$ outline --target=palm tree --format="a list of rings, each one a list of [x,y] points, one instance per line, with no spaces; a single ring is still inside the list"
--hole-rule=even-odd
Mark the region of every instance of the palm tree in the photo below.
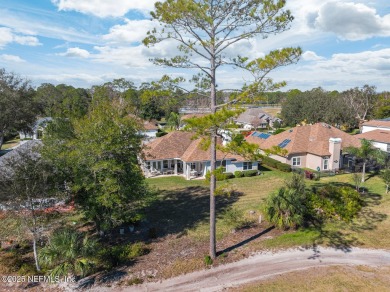
[[[374,159],[375,159],[379,162],[383,162],[384,161],[386,157],[386,153],[383,151],[379,149],[374,147],[372,141],[367,140],[362,138],[361,142],[361,146],[358,148],[354,147],[350,147],[346,148],[346,152],[358,158],[363,159],[362,180],[362,182],[365,182],[365,176],[366,164],[369,160]]]
[[[304,202],[305,194],[296,190],[282,187],[277,192],[273,193],[267,198],[264,210],[265,215],[268,221],[274,224],[278,227],[283,229],[296,228],[304,223],[305,207]]]
[[[46,268],[50,269],[50,275],[54,277],[57,276],[66,276],[70,274],[83,277],[90,271],[94,264],[89,258],[96,252],[97,242],[83,235],[78,231],[68,228],[57,229],[52,235],[47,246],[42,249],[40,253],[39,260]]]
[[[174,112],[171,112],[167,120],[167,127],[168,125],[171,129],[172,130],[178,130],[180,126],[181,120],[181,118],[179,114]]]

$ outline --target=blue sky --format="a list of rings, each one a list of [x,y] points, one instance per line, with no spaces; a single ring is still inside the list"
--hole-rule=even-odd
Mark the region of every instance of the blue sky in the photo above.
[[[153,28],[156,24],[149,20],[149,13],[156,1],[150,0],[12,0],[0,0],[0,67],[19,74],[31,80],[35,86],[45,83],[63,83],[86,88],[122,77],[133,81],[137,84],[158,79],[164,74],[181,75],[190,78],[194,72],[180,71],[157,67],[148,61],[152,57],[167,56],[176,51],[174,42],[165,42],[153,48],[147,48],[140,44],[147,31]],[[320,86],[329,90],[343,90],[368,84],[377,86],[378,91],[390,90],[390,1],[374,0],[287,0],[287,6],[292,12],[295,18],[290,30],[279,35],[270,37],[265,40],[258,38],[238,44],[228,52],[233,55],[237,53],[244,54],[251,58],[262,56],[270,50],[287,46],[301,46],[304,52],[301,61],[296,65],[286,67],[272,73],[272,77],[277,81],[286,80],[288,84],[285,90],[295,88],[306,90]],[[223,68],[219,74],[218,83],[220,87],[239,88],[249,77],[238,70]]]

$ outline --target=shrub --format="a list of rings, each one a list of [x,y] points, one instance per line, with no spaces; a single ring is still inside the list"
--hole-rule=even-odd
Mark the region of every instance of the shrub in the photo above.
[[[134,278],[129,280],[125,283],[129,286],[142,284],[145,281],[142,279],[138,278]]]
[[[222,181],[226,179],[227,179],[224,172],[224,168],[222,167],[218,167],[217,169],[216,167],[215,173],[214,171],[216,178],[217,181]],[[205,178],[208,183],[210,180],[210,171],[207,171]]]
[[[236,176],[232,173],[228,172],[229,173],[224,173],[225,177],[225,179],[231,179],[235,177]]]
[[[243,171],[243,175],[246,177],[256,176],[258,172],[257,170],[246,170],[248,171]]]
[[[331,219],[344,220],[342,221],[350,222],[357,214],[361,209],[363,203],[358,192],[352,188],[347,186],[341,186],[341,187],[330,185],[326,185],[326,186],[316,189],[310,194],[309,199],[307,203],[312,215],[322,220]]]
[[[133,259],[140,256],[147,254],[149,250],[147,249],[143,243],[139,242],[138,243],[130,244],[127,247],[127,255],[128,259]]]
[[[244,173],[241,171],[235,171],[234,174],[235,178],[239,178],[244,177]]]
[[[250,225],[251,221],[250,223],[244,216],[243,212],[235,208],[230,208],[232,209],[229,209],[224,213],[223,220],[230,226],[236,229],[239,229],[247,226]]]
[[[1,253],[0,258],[0,272],[4,274],[13,273],[18,271],[23,265],[23,261],[21,253],[15,250],[9,250],[11,251],[6,251]]]
[[[281,162],[278,161],[267,156],[266,156],[262,158],[262,163],[273,168],[277,168],[277,165],[281,163]]]
[[[276,129],[273,134],[276,135],[285,131],[285,129],[281,128],[277,129]]]
[[[164,136],[168,134],[169,133],[165,132],[160,131],[162,132],[157,132],[156,135],[156,137],[160,137]]]
[[[291,166],[288,164],[282,163],[278,163],[276,166],[278,170],[280,170],[284,172],[291,172],[292,170]]]
[[[209,266],[213,264],[213,262],[212,258],[208,255],[204,257],[204,262],[206,266]]]

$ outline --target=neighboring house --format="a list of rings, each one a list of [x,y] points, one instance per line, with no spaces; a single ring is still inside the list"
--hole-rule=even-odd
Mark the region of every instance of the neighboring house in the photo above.
[[[156,122],[143,120],[142,122],[143,124],[143,129],[140,134],[146,138],[147,139],[151,139],[155,138],[159,128]]]
[[[382,119],[384,120],[373,120],[366,122],[362,124],[362,128],[361,133],[364,133],[376,130],[390,131],[390,120],[386,119]]]
[[[290,165],[294,168],[307,168],[324,171],[331,170],[337,170],[349,163],[349,158],[347,154],[343,154],[343,150],[348,146],[359,147],[361,143],[359,139],[325,123],[318,123],[313,125],[299,126],[276,135],[271,135],[255,132],[245,138],[248,142],[258,144],[261,150],[271,149],[274,146],[278,146],[282,149],[286,149],[288,154],[285,156],[271,154],[270,157],[279,161]]]
[[[390,153],[390,129],[386,130],[379,129],[367,131],[361,134],[356,135],[354,136],[360,139],[364,139],[372,141],[372,145],[377,148],[381,149],[383,151]]]
[[[247,130],[262,128],[263,129],[270,127],[272,128],[275,121],[277,121],[281,123],[281,119],[272,116],[266,113],[260,108],[248,108],[247,110],[238,116],[235,120],[236,124]]]
[[[45,117],[37,120],[30,131],[23,131],[19,132],[20,140],[41,140],[43,136],[44,132],[45,129],[48,123],[52,121],[52,117]]]
[[[201,144],[201,139],[192,140],[193,133],[181,131],[175,131],[156,139],[146,146],[143,154],[143,158],[141,162],[141,166],[146,176],[151,176],[163,174],[168,175],[181,175],[188,179],[199,177],[204,177],[210,168],[210,151],[202,149]],[[258,169],[258,162],[251,162],[246,160],[240,156],[231,154],[227,154],[217,150],[217,166],[223,166],[226,172],[231,172],[247,170]]]
[[[184,129],[184,128],[186,125],[186,120],[193,118],[198,118],[202,117],[206,115],[206,113],[193,113],[191,114],[186,114],[181,116],[180,119],[180,125],[179,129]]]

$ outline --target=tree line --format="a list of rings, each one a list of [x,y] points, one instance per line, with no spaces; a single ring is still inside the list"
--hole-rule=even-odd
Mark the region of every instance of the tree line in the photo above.
[[[342,92],[334,91],[327,91],[321,88],[315,88],[309,91],[291,90],[286,93],[282,106],[281,115],[285,124],[289,126],[294,126],[303,122],[308,123],[312,123],[323,122],[347,129],[353,129],[358,128],[361,122],[370,119],[380,119],[390,117],[390,96],[388,92],[377,93],[375,86],[365,85],[360,88],[356,87]]]

